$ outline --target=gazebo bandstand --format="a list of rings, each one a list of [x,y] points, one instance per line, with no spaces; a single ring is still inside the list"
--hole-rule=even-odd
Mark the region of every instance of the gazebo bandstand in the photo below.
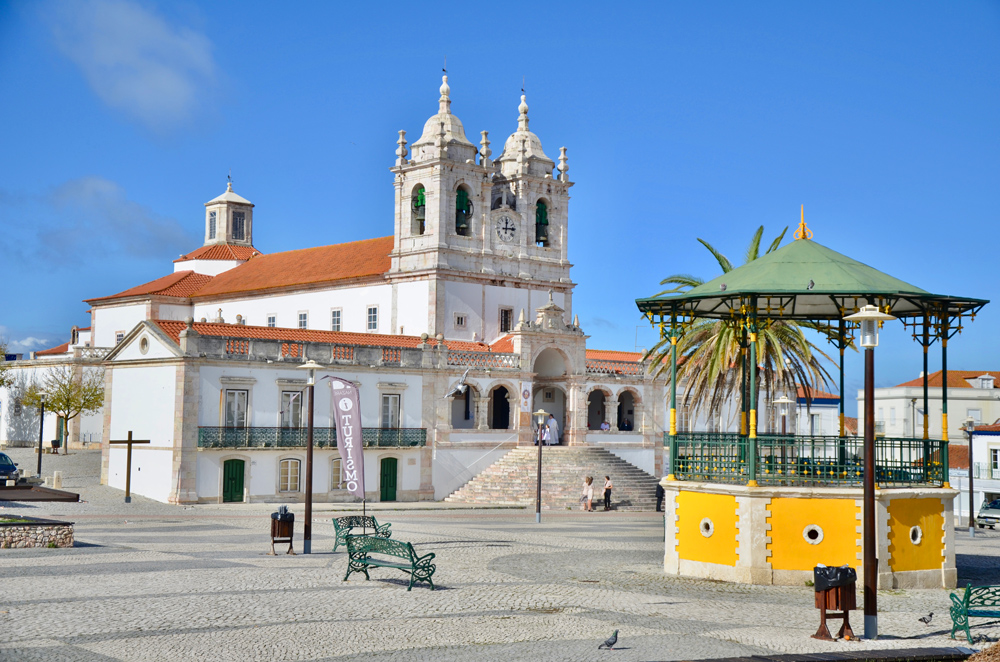
[[[863,441],[844,434],[844,351],[852,345],[855,325],[844,318],[868,304],[899,319],[923,348],[924,411],[922,439],[878,436],[875,443],[875,510],[879,588],[956,587],[952,502],[957,493],[948,483],[947,342],[989,301],[932,294],[816,243],[803,219],[791,243],[684,293],[637,300],[638,307],[671,345],[669,430],[664,435],[669,471],[661,483],[665,490],[665,570],[671,574],[757,584],[801,584],[811,578],[814,565],[852,565],[862,574],[862,523]],[[757,434],[757,331],[776,320],[811,321],[825,326],[840,355],[840,426],[839,435]],[[739,433],[677,431],[677,345],[694,318],[719,319],[739,331],[744,355],[741,428]],[[941,343],[943,380],[941,440],[928,438],[928,351],[937,340]]]

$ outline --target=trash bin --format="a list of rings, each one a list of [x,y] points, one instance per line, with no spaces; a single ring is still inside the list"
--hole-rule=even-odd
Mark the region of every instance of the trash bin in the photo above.
[[[854,635],[849,622],[849,611],[856,609],[856,587],[857,575],[855,569],[845,565],[838,567],[818,566],[814,568],[815,607],[821,611],[821,621],[819,629],[813,638],[832,641],[836,639],[831,635],[826,622],[828,618],[844,620],[836,638],[853,639]]]
[[[294,513],[289,512],[287,506],[279,506],[279,511],[271,514],[271,551],[268,555],[275,555],[274,547],[275,543],[288,543],[289,547],[285,554],[295,555],[293,548],[294,522]]]

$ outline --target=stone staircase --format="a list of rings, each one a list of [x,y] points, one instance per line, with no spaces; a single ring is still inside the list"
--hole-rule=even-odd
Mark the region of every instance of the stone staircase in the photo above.
[[[542,477],[542,510],[578,510],[584,476],[594,477],[594,510],[603,508],[604,475],[610,476],[614,487],[612,494],[612,509],[626,511],[655,511],[655,495],[658,479],[603,448],[578,446],[570,447],[555,447],[543,448]],[[452,494],[445,498],[445,502],[477,504],[534,506],[536,493],[537,447],[516,447]]]

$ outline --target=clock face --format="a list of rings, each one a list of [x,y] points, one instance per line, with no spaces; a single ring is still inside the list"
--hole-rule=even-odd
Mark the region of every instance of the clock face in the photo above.
[[[517,226],[514,220],[511,216],[505,214],[498,217],[496,221],[496,232],[499,239],[504,242],[512,242],[516,238]]]

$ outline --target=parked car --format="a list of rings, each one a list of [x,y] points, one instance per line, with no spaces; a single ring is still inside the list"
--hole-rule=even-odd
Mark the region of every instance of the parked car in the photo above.
[[[980,528],[988,527],[993,530],[1000,522],[1000,499],[997,499],[983,504],[976,518],[976,525]]]
[[[17,481],[20,475],[20,471],[17,464],[13,462],[11,458],[4,453],[0,453],[0,481],[12,480]]]

